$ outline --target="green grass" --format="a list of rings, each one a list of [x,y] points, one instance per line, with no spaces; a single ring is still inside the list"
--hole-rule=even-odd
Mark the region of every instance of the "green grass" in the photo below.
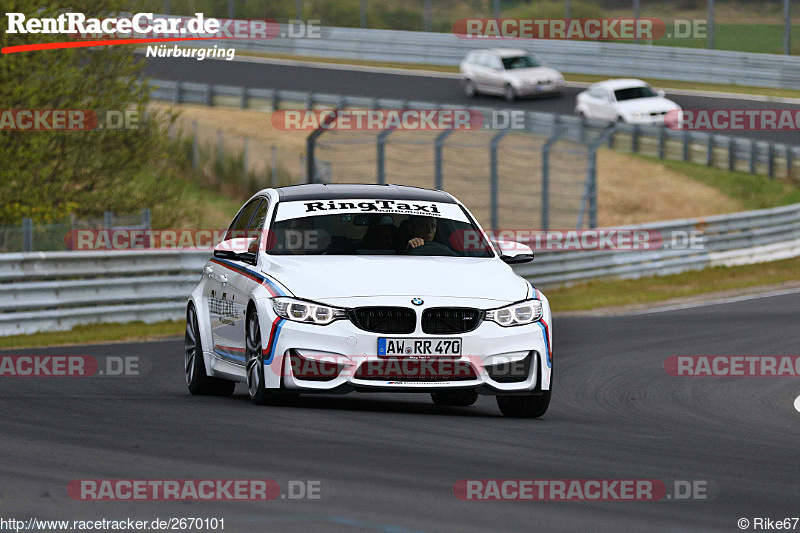
[[[777,24],[739,24],[726,23],[715,25],[714,38],[714,49],[756,53],[783,54],[784,26]],[[654,45],[696,48],[706,48],[707,38],[665,38],[654,40]],[[800,26],[792,25],[791,37],[792,54],[800,54]],[[671,24],[667,24],[667,34],[675,34]]]
[[[26,348],[51,346],[92,344],[112,342],[137,341],[182,336],[185,329],[185,321],[166,321],[149,324],[141,322],[102,324],[96,324],[77,326],[70,331],[48,332],[43,332],[27,335],[20,335],[0,337],[0,349]]]
[[[610,306],[653,303],[670,299],[711,293],[721,291],[771,285],[800,279],[800,257],[773,262],[732,267],[718,267],[666,276],[641,278],[636,280],[599,280],[570,287],[545,291],[549,299],[554,312],[580,311]]]
[[[781,180],[771,180],[763,176],[740,172],[731,172],[721,169],[682,161],[662,160],[655,157],[639,155],[632,155],[651,162],[661,164],[669,169],[683,174],[699,182],[714,188],[731,198],[740,202],[745,210],[774,207],[796,203],[800,203],[800,185]]]

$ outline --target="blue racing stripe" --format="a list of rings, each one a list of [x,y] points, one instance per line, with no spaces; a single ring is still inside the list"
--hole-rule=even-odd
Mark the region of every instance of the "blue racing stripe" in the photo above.
[[[546,353],[546,359],[548,367],[551,368],[552,366],[552,362],[551,360],[549,342],[547,330],[544,325],[541,321],[537,321],[536,323],[540,328],[542,332],[545,345]]]

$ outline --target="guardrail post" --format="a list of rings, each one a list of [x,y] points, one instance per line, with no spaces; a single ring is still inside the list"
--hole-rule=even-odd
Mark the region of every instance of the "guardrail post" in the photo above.
[[[279,90],[274,90],[272,93],[271,102],[272,112],[279,110],[280,100]]]
[[[443,190],[443,160],[442,153],[445,141],[453,132],[455,130],[446,130],[436,136],[435,143],[435,189],[439,190]]]
[[[632,140],[632,153],[639,153],[639,133],[640,135],[639,126],[636,124],[633,125]]]
[[[734,139],[730,139],[728,143],[728,171],[734,171],[736,167],[736,153],[737,147]]]
[[[209,84],[205,86],[205,102],[208,107],[212,107],[213,105],[213,85]]]
[[[26,217],[22,219],[22,252],[29,252],[33,251],[33,227],[31,218]]]
[[[200,165],[199,143],[198,136],[198,125],[196,119],[192,124],[192,168],[196,170]]]
[[[690,157],[690,135],[688,130],[683,130],[682,145],[682,157],[683,161],[689,161]]]
[[[786,144],[786,175],[787,179],[792,179],[793,175],[793,147]]]
[[[240,104],[240,108],[243,109],[247,109],[248,105],[248,91],[246,87],[242,87],[241,89]]]
[[[775,155],[774,150],[774,144],[770,141],[767,146],[767,173],[769,178],[774,180],[774,169],[775,163],[774,159]]]
[[[104,221],[103,225],[104,229],[113,229],[113,212],[109,211],[105,211],[104,214]]]
[[[224,157],[224,145],[223,132],[220,128],[217,131],[217,161],[221,163]]]
[[[306,110],[312,110],[314,105],[314,100],[313,93],[309,93],[306,95],[305,102]]]
[[[273,144],[271,147],[271,161],[270,184],[271,188],[276,188],[277,186],[278,163],[277,162],[277,146]]]
[[[755,175],[756,171],[757,153],[758,149],[757,144],[754,138],[750,143],[749,165],[750,173]]]
[[[660,127],[658,131],[658,156],[661,160],[665,158],[665,153],[666,149],[665,144],[665,134],[664,127]]]
[[[244,137],[243,141],[242,164],[242,176],[245,182],[245,187],[247,187],[247,178],[249,166],[249,141],[248,137]]]
[[[147,230],[151,230],[151,210],[148,208],[143,208],[141,211],[141,222],[143,229]]]
[[[714,147],[714,143],[713,134],[709,133],[707,139],[707,148],[706,161],[706,165],[710,167],[713,166],[714,160],[713,153]]]
[[[385,146],[387,137],[395,130],[392,129],[388,129],[382,131],[377,137],[376,145],[377,151],[376,183],[381,185],[385,184]]]
[[[542,190],[541,207],[542,211],[541,226],[542,230],[549,230],[549,161],[551,148],[564,133],[564,129],[557,126],[553,134],[544,144],[542,148]],[[614,134],[612,133],[609,138]]]
[[[176,104],[181,104],[182,102],[182,83],[181,81],[177,81],[175,87],[173,102]]]
[[[493,136],[490,142],[490,169],[491,173],[490,178],[490,193],[491,229],[496,231],[498,228],[498,218],[499,186],[498,188],[499,178],[497,153],[499,142],[512,130],[505,129]]]

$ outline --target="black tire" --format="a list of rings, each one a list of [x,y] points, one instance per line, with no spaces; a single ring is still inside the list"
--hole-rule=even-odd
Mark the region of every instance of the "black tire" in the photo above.
[[[451,406],[464,407],[473,405],[477,401],[478,393],[473,390],[457,390],[453,391],[448,391],[432,392],[431,397],[435,405],[440,406]]]
[[[511,102],[515,100],[516,96],[516,94],[512,85],[510,84],[506,84],[504,88],[504,97],[507,102]]]
[[[254,403],[258,405],[266,405],[272,403],[273,397],[272,392],[264,387],[264,372],[262,344],[260,327],[257,312],[253,310],[248,314],[245,326],[246,334],[246,367],[247,385],[249,394]]]
[[[205,367],[196,311],[193,305],[189,305],[187,309],[187,322],[185,336],[184,366],[186,383],[191,394],[198,395],[230,396],[234,392],[235,382],[208,376]]]
[[[551,397],[551,393],[553,385],[553,378],[551,372],[550,386],[549,390],[541,391],[541,369],[538,369],[537,381],[534,394],[511,396],[496,396],[497,404],[502,414],[507,417],[518,418],[538,418],[544,415],[548,409]],[[535,361],[538,366],[541,358],[537,357]]]
[[[538,395],[518,396],[496,396],[498,406],[503,415],[507,417],[518,418],[538,418],[545,414],[549,406],[551,395],[551,391],[547,390]]]
[[[477,88],[472,80],[464,80],[462,86],[463,84],[463,88],[465,95],[469,98],[474,98],[478,93]]]

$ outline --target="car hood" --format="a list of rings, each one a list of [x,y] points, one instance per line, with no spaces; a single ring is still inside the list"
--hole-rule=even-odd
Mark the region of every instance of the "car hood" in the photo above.
[[[646,113],[667,111],[681,109],[679,105],[669,99],[662,97],[652,97],[648,98],[642,98],[630,100],[626,100],[616,103],[616,108],[623,113],[639,112]]]
[[[313,300],[362,296],[436,296],[487,299],[510,303],[525,298],[527,291],[527,282],[513,273],[510,267],[496,258],[363,256],[268,256],[262,271],[278,280],[296,296]]]
[[[531,81],[546,80],[554,80],[559,79],[562,75],[556,70],[548,67],[540,66],[542,67],[537,67],[505,71],[506,77],[509,81],[514,81],[521,82],[531,80]]]

